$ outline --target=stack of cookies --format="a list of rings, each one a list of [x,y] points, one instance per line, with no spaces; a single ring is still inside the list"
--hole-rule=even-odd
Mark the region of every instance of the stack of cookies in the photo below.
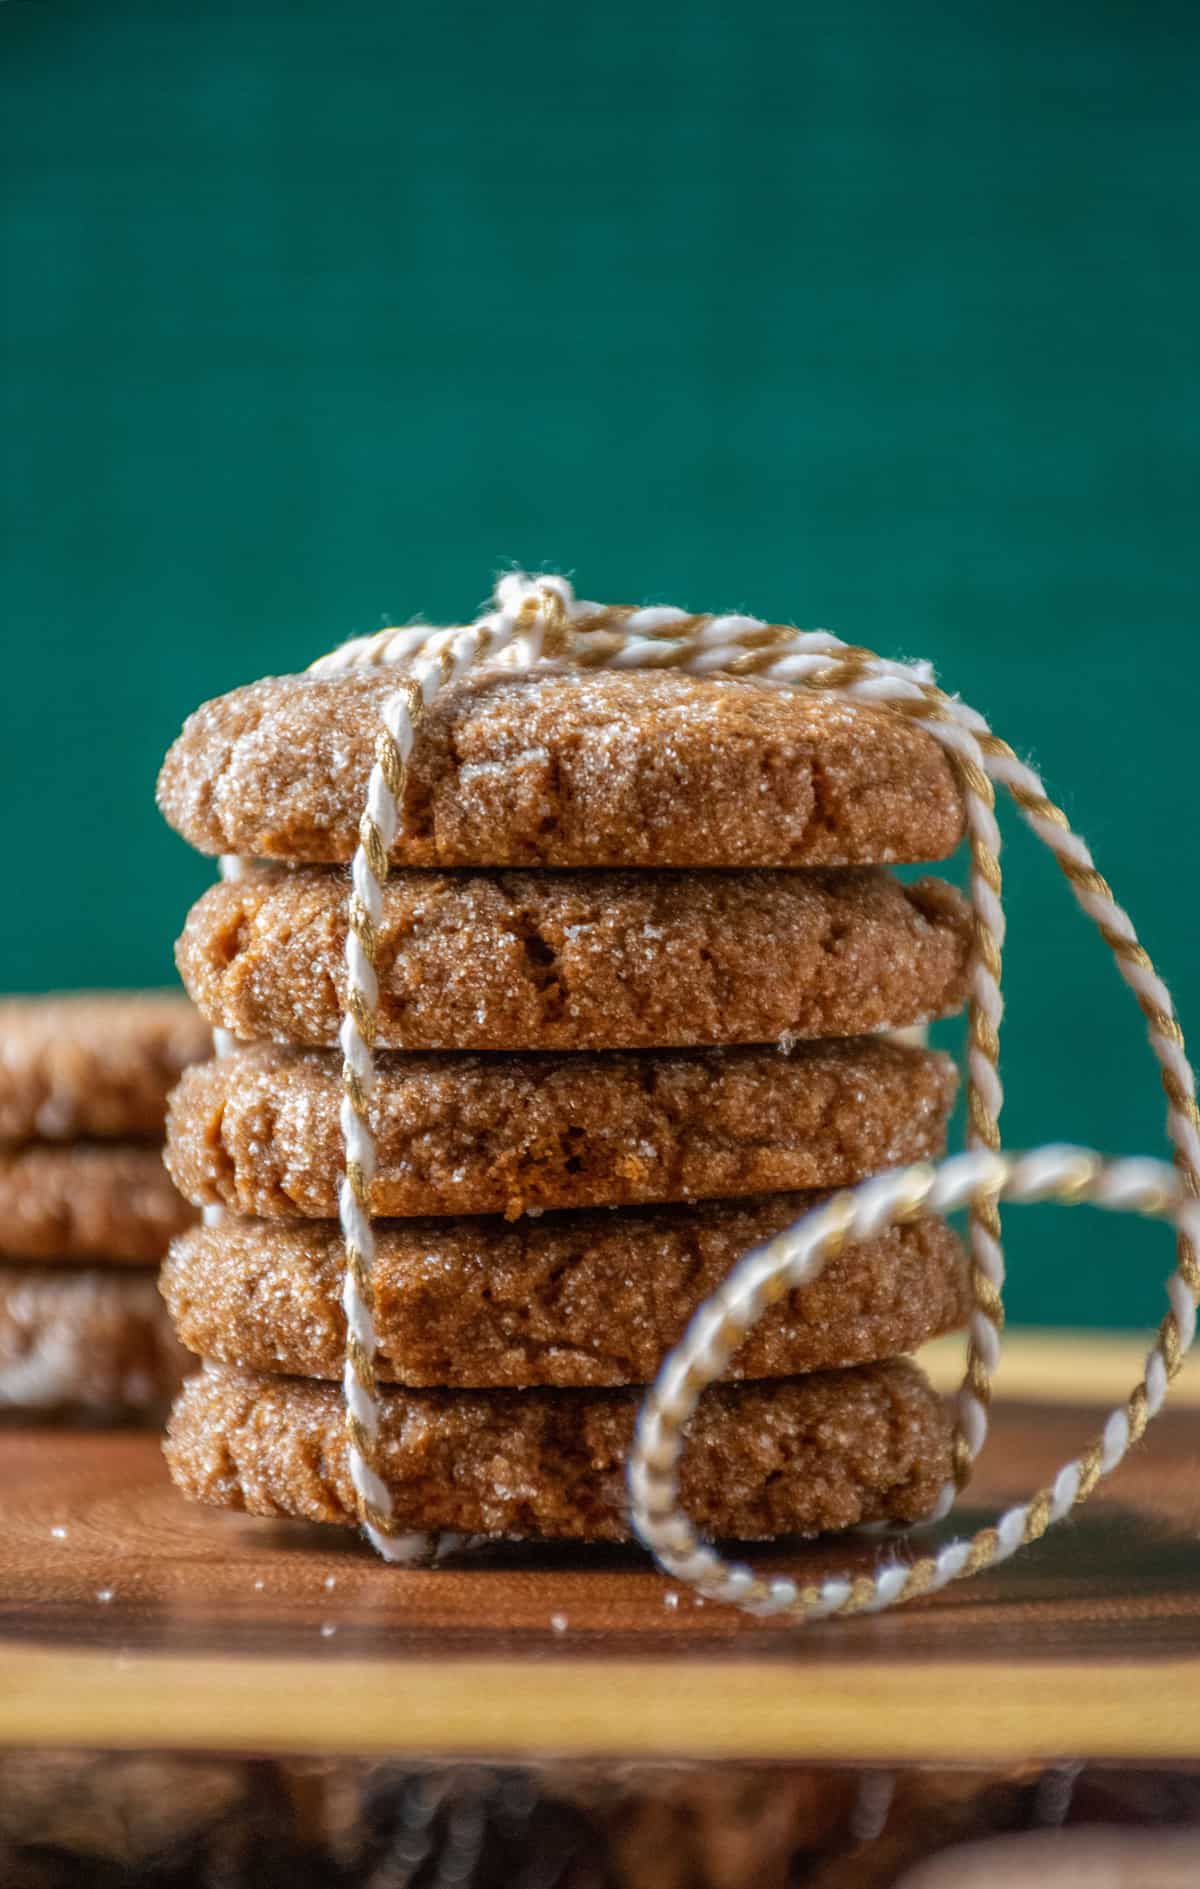
[[[402,1530],[619,1541],[630,1534],[623,1470],[644,1388],[700,1303],[747,1248],[794,1220],[823,1191],[941,1151],[957,1080],[950,1060],[891,1034],[958,1008],[964,995],[970,922],[960,895],[936,880],[904,886],[885,863],[944,858],[961,839],[962,807],[950,764],[928,734],[888,711],[676,673],[516,673],[493,668],[440,694],[419,729],[378,934],[375,1313],[382,1409],[379,1456]],[[163,1286],[181,1338],[208,1362],[178,1398],[166,1447],[173,1477],[190,1497],[254,1512],[349,1524],[355,1519],[342,1398],[340,1028],[348,878],[382,708],[396,677],[373,671],[267,679],[203,706],[169,752],[158,787],[165,817],[198,848],[259,861],[199,899],[177,950],[183,981],[204,1015],[240,1047],[186,1074],[171,1103],[167,1163],[187,1198],[227,1211],[173,1243]],[[907,1352],[966,1320],[965,1256],[949,1228],[929,1220],[843,1253],[816,1282],[777,1304],[697,1410],[682,1474],[683,1503],[709,1536],[753,1540],[921,1517],[950,1473],[948,1416]]]
[[[187,1064],[208,1053],[211,1035],[182,995],[145,993],[16,998],[0,1002],[0,1412],[75,1414],[105,1421],[157,1415],[174,1392],[188,1358],[174,1339],[156,1286],[156,1270],[170,1239],[195,1219],[165,1173],[161,1147],[167,1094]]]

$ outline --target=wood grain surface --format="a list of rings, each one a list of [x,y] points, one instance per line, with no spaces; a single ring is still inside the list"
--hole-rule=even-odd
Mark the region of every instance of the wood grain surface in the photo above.
[[[798,1630],[751,1619],[677,1591],[634,1551],[504,1547],[431,1572],[388,1569],[347,1534],[226,1516],[185,1505],[169,1486],[154,1436],[15,1429],[0,1434],[0,1743],[364,1753],[732,1756],[880,1760],[1088,1757],[1179,1758],[1200,1755],[1200,1427],[1194,1371],[1139,1449],[1077,1518],[995,1573],[894,1613]],[[1097,1419],[1095,1404],[1001,1402],[980,1475],[954,1525],[965,1529],[1029,1490],[1086,1440]],[[1008,1376],[1026,1390],[1037,1376],[1105,1401],[1134,1380],[1136,1348],[1037,1340],[1012,1347]],[[858,1541],[782,1548],[755,1558],[790,1572],[868,1564],[880,1545]]]

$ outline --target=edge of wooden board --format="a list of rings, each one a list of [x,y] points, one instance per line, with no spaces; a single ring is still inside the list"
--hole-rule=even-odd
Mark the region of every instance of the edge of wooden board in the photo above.
[[[513,1758],[535,1756],[888,1762],[1195,1759],[1200,1749],[1200,1658],[1126,1663],[952,1661],[905,1667],[853,1662],[817,1666],[759,1662],[520,1660],[421,1662],[234,1660],[33,1651],[9,1653],[0,1665],[0,1744],[36,1747]]]
[[[1006,1334],[994,1385],[997,1399],[1060,1405],[1099,1405],[1123,1403],[1142,1373],[1153,1334],[1025,1327]],[[917,1355],[939,1392],[956,1390],[962,1378],[965,1342],[961,1333],[933,1341]],[[1200,1347],[1187,1356],[1168,1393],[1167,1408],[1200,1408]]]

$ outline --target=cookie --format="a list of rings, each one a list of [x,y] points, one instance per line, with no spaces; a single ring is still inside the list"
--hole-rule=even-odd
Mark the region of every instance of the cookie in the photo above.
[[[127,993],[108,992],[13,998],[0,1002],[0,1141],[161,1138],[166,1097],[186,1065],[211,1054],[211,1033],[185,997],[167,992]]]
[[[193,1362],[174,1339],[154,1274],[5,1267],[0,1268],[0,1410],[70,1410],[105,1417],[162,1412]]]
[[[927,1514],[950,1471],[950,1422],[919,1368],[900,1360],[773,1382],[712,1387],[700,1399],[681,1469],[682,1502],[698,1526],[712,1537],[751,1540],[811,1534],[876,1521],[908,1522]],[[380,1465],[400,1528],[496,1537],[623,1541],[630,1538],[624,1470],[643,1393],[639,1390],[391,1391],[381,1396]],[[355,1519],[342,1394],[339,1387],[209,1364],[185,1386],[170,1417],[165,1452],[174,1482],[192,1499],[258,1514],[348,1524]]]
[[[377,936],[378,1040],[383,1046],[419,1050],[592,1049],[698,1045],[857,1035],[947,1014],[963,1002],[970,942],[970,911],[960,894],[935,879],[907,887],[879,868],[828,872],[400,872],[386,884]],[[193,908],[176,951],[180,975],[204,1016],[242,1041],[336,1044],[341,1017],[348,888],[342,872],[313,868],[263,869],[211,888]]]
[[[54,1262],[88,1260],[123,1265],[158,1262],[172,1237],[193,1223],[197,1215],[172,1185],[159,1147],[114,1143],[77,1143],[60,1146],[36,1143],[0,1151],[0,1255]]]
[[[417,1387],[600,1386],[650,1382],[698,1307],[748,1249],[797,1220],[818,1195],[778,1195],[746,1201],[554,1215],[513,1224],[488,1218],[378,1222],[373,1272],[379,1377]],[[162,1273],[162,1290],[181,1341],[202,1357],[263,1370],[334,1379],[342,1371],[345,1325],[341,1304],[344,1256],[338,1229],[328,1222],[282,1224],[228,1217],[218,1226],[193,1230],[175,1242]],[[733,1361],[730,1378],[784,1376],[900,1355],[967,1321],[969,1306],[964,1249],[946,1224],[931,1220],[885,1233],[832,1259],[821,1278],[771,1308]]]
[[[951,1059],[879,1038],[797,1045],[788,1055],[775,1048],[509,1056],[382,1054],[371,1109],[377,1149],[372,1211],[384,1216],[520,1213],[530,1210],[729,1196],[841,1185],[883,1168],[940,1153],[957,1080]],[[167,1164],[184,1197],[270,1217],[334,1217],[345,1155],[340,1124],[340,1060],[337,1052],[259,1046],[190,1069],[171,1098]]]
[[[433,866],[809,866],[929,860],[947,856],[963,834],[962,803],[952,766],[932,736],[894,711],[730,679],[694,678],[675,672],[513,673],[494,668],[441,693],[423,720],[410,765],[404,820],[393,853],[397,864]],[[167,820],[200,851],[314,862],[346,862],[354,851],[384,703],[396,685],[396,674],[369,669],[335,678],[292,676],[265,679],[207,703],[192,716],[167,755],[158,783],[159,804]]]

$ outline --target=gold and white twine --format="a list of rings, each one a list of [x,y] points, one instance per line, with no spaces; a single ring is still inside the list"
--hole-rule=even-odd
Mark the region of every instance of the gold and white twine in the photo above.
[[[1156,1410],[1193,1337],[1199,1286],[1200,1125],[1191,1070],[1169,994],[1087,850],[1036,775],[972,708],[937,688],[927,665],[890,662],[822,631],[803,632],[744,616],[693,615],[670,607],[612,607],[579,601],[563,577],[511,574],[497,584],[494,610],[467,627],[389,629],[345,644],[312,666],[317,675],[400,665],[404,674],[385,704],[352,873],[342,1031],[345,1173],[338,1192],[346,1255],[343,1301],[348,1324],[344,1379],[352,1475],[363,1525],[378,1552],[396,1562],[428,1558],[436,1543],[398,1529],[378,1460],[379,1424],[371,1277],[374,1254],[370,1199],[375,1156],[370,1111],[375,1077],[375,940],[388,861],[402,822],[406,768],[420,719],[439,691],[485,658],[512,668],[678,669],[697,675],[741,677],[765,687],[805,689],[891,709],[921,723],[951,757],[963,791],[971,856],[970,893],[974,921],[967,1046],[968,1152],[940,1165],[887,1173],[831,1200],[745,1259],[698,1313],[647,1396],[628,1469],[634,1524],[662,1566],[708,1595],[754,1610],[812,1619],[891,1605],[992,1565],[1069,1512],[1119,1460]],[[765,1307],[819,1272],[836,1247],[927,1212],[969,1208],[972,1305],[966,1371],[957,1406],[953,1473],[930,1520],[946,1514],[986,1438],[992,1376],[1001,1350],[1003,1269],[998,1203],[1032,1198],[1079,1199],[1170,1218],[1177,1228],[1178,1267],[1145,1375],[1090,1449],[1032,1499],[974,1537],[911,1563],[892,1561],[874,1573],[804,1588],[725,1564],[701,1542],[678,1506],[676,1466],[689,1416]],[[999,1153],[1001,974],[1004,922],[993,782],[1005,787],[1033,832],[1051,849],[1079,904],[1101,932],[1145,1017],[1166,1094],[1176,1173],[1144,1160],[1104,1164],[1085,1151],[1047,1148],[1010,1160]]]
[[[249,862],[235,854],[224,854],[219,859],[219,873],[222,881],[235,881],[243,876]],[[236,1039],[227,1029],[217,1026],[212,1029],[213,1053],[217,1059],[230,1055],[236,1047]],[[202,1207],[202,1221],[205,1226],[217,1226],[224,1220],[226,1209],[219,1204],[209,1203]]]
[[[1079,1504],[1120,1461],[1161,1406],[1171,1377],[1194,1336],[1198,1285],[1193,1251],[1200,1236],[1200,1201],[1186,1191],[1176,1170],[1144,1158],[1106,1162],[1090,1150],[1048,1146],[1017,1157],[979,1149],[946,1160],[883,1173],[835,1196],[743,1259],[694,1317],[684,1338],[665,1363],[641,1415],[629,1476],[637,1532],[666,1571],[712,1598],[758,1614],[810,1619],[880,1610],[991,1568],[1036,1539]],[[1144,1375],[1123,1406],[1114,1409],[1094,1439],[1027,1502],[1010,1507],[996,1523],[911,1561],[893,1557],[869,1573],[835,1576],[803,1586],[786,1577],[762,1577],[745,1565],[727,1562],[702,1542],[678,1505],[678,1465],[686,1425],[704,1388],[720,1375],[763,1312],[787,1293],[816,1279],[837,1251],[897,1224],[997,1199],[1091,1204],[1171,1220],[1178,1232],[1182,1259],[1168,1286],[1169,1312],[1148,1355]]]
[[[343,1058],[340,1115],[346,1165],[339,1187],[339,1215],[344,1241],[343,1306],[348,1326],[342,1379],[349,1437],[349,1463],[363,1527],[376,1550],[389,1561],[418,1562],[453,1544],[396,1527],[390,1491],[379,1467],[379,1406],[375,1370],[376,1344],[372,1276],[375,1253],[370,1197],[375,1165],[375,1147],[369,1108],[375,1085],[374,1048],[378,992],[374,959],[390,852],[399,831],[409,759],[421,717],[440,689],[464,675],[476,662],[502,654],[522,632],[528,662],[540,657],[551,612],[542,601],[521,601],[519,607],[426,640],[412,652],[408,672],[384,705],[353,864],[345,953],[346,993],[339,1041]]]

